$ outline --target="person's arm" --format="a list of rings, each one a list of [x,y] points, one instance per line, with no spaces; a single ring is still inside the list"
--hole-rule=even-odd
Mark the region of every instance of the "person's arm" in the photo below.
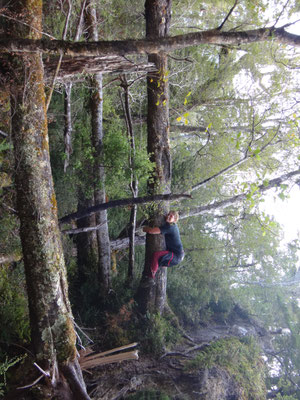
[[[151,227],[145,226],[144,228],[143,226],[143,231],[150,234],[160,234],[161,232],[160,228],[158,227]]]

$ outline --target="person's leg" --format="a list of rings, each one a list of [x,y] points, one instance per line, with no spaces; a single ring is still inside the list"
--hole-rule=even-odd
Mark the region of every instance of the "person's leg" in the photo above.
[[[157,251],[159,252],[154,252],[152,256],[150,267],[151,271],[151,275],[153,279],[154,278],[159,266],[159,259],[163,256],[169,253],[168,251]]]

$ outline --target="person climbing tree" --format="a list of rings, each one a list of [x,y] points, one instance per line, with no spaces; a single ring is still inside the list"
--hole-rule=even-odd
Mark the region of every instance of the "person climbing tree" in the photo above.
[[[169,267],[174,266],[178,264],[183,260],[184,256],[184,252],[177,223],[179,216],[178,212],[171,211],[166,215],[165,220],[166,222],[160,227],[151,227],[147,226],[143,227],[143,231],[150,234],[163,234],[165,239],[166,250],[154,252],[151,259],[150,270],[147,275],[144,276],[144,286],[150,286],[154,284],[154,279],[157,271],[159,267]]]

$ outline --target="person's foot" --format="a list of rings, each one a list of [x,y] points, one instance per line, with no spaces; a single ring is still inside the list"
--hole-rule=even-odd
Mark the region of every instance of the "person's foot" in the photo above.
[[[146,276],[142,278],[141,286],[142,288],[146,288],[154,286],[155,284],[154,278],[150,277],[146,277]]]

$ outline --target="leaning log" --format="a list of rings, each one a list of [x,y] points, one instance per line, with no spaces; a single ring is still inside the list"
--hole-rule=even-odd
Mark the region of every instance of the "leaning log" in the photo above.
[[[140,197],[136,198],[131,198],[114,200],[109,202],[105,203],[98,204],[94,206],[86,208],[85,210],[78,211],[67,215],[63,217],[59,220],[60,225],[71,222],[71,221],[80,219],[93,214],[101,210],[106,210],[110,208],[120,207],[128,205],[141,204],[145,204],[153,202],[153,203],[163,201],[172,201],[179,200],[185,198],[191,198],[191,196],[187,194],[165,194],[159,195],[157,195]]]

